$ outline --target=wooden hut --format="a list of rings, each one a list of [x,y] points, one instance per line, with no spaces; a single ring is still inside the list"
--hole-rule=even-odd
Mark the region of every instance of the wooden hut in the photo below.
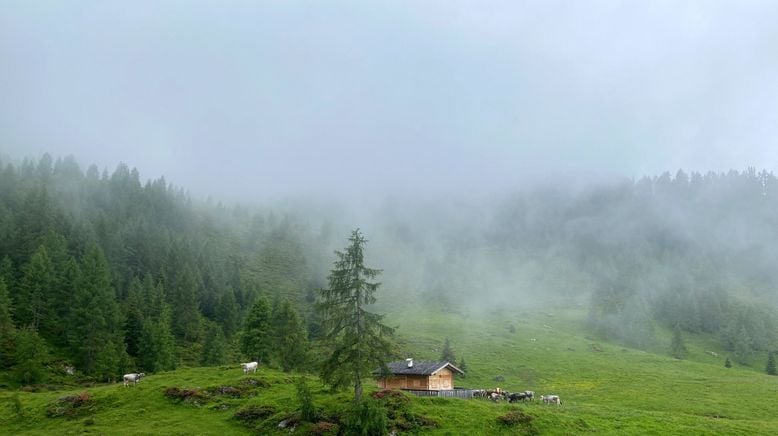
[[[381,371],[374,371],[379,387],[386,389],[436,390],[450,390],[454,389],[454,373],[464,375],[464,372],[448,362],[442,361],[426,361],[414,362],[412,358],[404,361],[391,362],[387,364],[389,371],[388,375],[381,374]]]

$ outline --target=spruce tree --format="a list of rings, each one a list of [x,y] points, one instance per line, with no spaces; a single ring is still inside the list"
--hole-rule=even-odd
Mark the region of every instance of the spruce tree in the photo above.
[[[463,356],[462,358],[461,356],[459,364],[457,365],[459,369],[463,371],[464,374],[461,375],[462,378],[466,377],[467,371],[467,365],[465,360]]]
[[[235,294],[232,288],[227,288],[222,295],[216,309],[216,318],[223,328],[224,334],[229,339],[237,330],[239,326],[239,308],[236,301]]]
[[[306,378],[302,375],[298,380],[296,385],[297,397],[300,404],[300,415],[303,420],[309,422],[315,422],[318,414],[316,409],[310,389],[307,384]]]
[[[256,359],[260,364],[269,355],[272,349],[273,343],[270,306],[268,300],[264,297],[259,297],[253,305],[246,319],[241,340],[241,351],[248,359]]]
[[[446,337],[445,340],[441,355],[441,361],[448,362],[452,364],[456,365],[456,360],[455,355],[451,347],[450,342],[448,337]]]
[[[209,321],[205,330],[205,335],[200,362],[203,366],[209,366],[223,364],[225,360],[226,343],[222,329],[218,324]]]
[[[278,310],[278,315],[274,317],[276,322],[274,329],[278,359],[282,369],[286,372],[299,368],[305,361],[308,342],[303,324],[297,312],[288,300],[284,300]]]
[[[11,304],[5,281],[0,277],[0,369],[8,368],[13,364],[14,346],[14,340],[16,332],[11,315]]]
[[[17,331],[15,338],[15,352],[14,359],[15,363],[13,374],[17,381],[24,384],[33,384],[42,382],[45,378],[45,364],[48,357],[48,351],[43,340],[33,328],[29,326]]]
[[[732,366],[731,362],[728,356],[725,361],[724,367],[725,366],[727,368],[731,368]]]
[[[37,331],[48,310],[48,299],[53,290],[56,278],[46,247],[41,245],[35,252],[28,263],[23,268],[23,276],[20,284],[15,313],[19,325],[31,327]]]
[[[123,318],[110,281],[110,275],[105,258],[97,246],[92,245],[83,260],[81,270],[81,282],[73,299],[73,309],[70,316],[68,330],[71,353],[77,367],[86,373],[106,379],[118,374],[121,362],[125,360],[125,349],[123,343]]]
[[[678,359],[685,359],[688,352],[684,344],[681,334],[680,326],[676,325],[674,329],[673,334],[671,346],[671,356]]]
[[[368,268],[364,264],[364,247],[367,241],[357,228],[352,233],[345,251],[336,251],[337,258],[328,278],[330,288],[320,290],[320,302],[316,305],[322,314],[323,324],[325,331],[324,337],[331,347],[331,354],[322,365],[321,376],[323,381],[334,388],[343,387],[353,383],[356,404],[360,402],[362,394],[362,379],[370,376],[372,371],[377,368],[387,371],[385,360],[389,359],[390,345],[389,339],[393,334],[393,329],[381,323],[382,316],[369,312],[365,307],[377,301],[374,295],[381,283],[371,281],[380,274],[380,270]]]
[[[778,371],[776,367],[775,357],[773,352],[769,352],[768,354],[768,358],[766,366],[766,373],[769,375],[778,375]]]

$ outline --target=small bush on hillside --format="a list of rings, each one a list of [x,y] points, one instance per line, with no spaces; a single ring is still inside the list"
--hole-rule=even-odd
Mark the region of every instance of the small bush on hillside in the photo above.
[[[271,384],[265,380],[261,379],[251,378],[245,378],[241,380],[241,385],[254,386],[260,388],[267,388],[271,386]]]
[[[522,426],[527,434],[537,434],[537,430],[533,427],[532,422],[534,417],[525,413],[520,410],[513,410],[503,415],[498,417],[497,420],[500,424],[507,426]]]
[[[339,430],[339,426],[334,423],[322,421],[313,425],[310,429],[309,434],[313,435],[324,436],[334,436],[338,434]]]
[[[276,410],[270,406],[264,406],[250,405],[239,410],[234,414],[234,418],[246,424],[252,424],[258,420],[262,420],[276,413]]]
[[[45,411],[48,417],[73,417],[93,412],[95,405],[94,401],[88,392],[84,392],[78,395],[61,397]]]
[[[186,402],[198,405],[208,399],[207,394],[196,388],[188,389],[181,389],[177,387],[169,387],[164,391],[164,395],[168,398],[180,402]]]
[[[303,420],[310,422],[314,422],[317,418],[318,413],[314,404],[312,395],[305,378],[301,376],[297,383],[297,398],[300,403],[300,413]]]
[[[346,434],[351,435],[360,435],[381,436],[387,434],[387,418],[386,410],[379,404],[371,400],[363,400],[350,408],[346,415],[343,426]]]

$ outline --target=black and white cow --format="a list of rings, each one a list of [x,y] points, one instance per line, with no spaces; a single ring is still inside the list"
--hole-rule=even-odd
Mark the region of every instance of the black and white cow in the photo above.
[[[546,404],[554,404],[561,405],[561,400],[559,396],[557,395],[543,395],[545,396],[541,396],[541,400]]]

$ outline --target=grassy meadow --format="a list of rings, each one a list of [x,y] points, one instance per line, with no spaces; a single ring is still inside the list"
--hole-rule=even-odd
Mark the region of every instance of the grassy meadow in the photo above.
[[[563,406],[536,403],[518,405],[492,401],[387,396],[381,401],[395,417],[396,428],[413,433],[449,435],[508,434],[778,434],[778,407],[773,400],[778,394],[778,377],[767,376],[758,368],[738,366],[724,368],[725,355],[712,347],[710,337],[686,337],[689,359],[676,361],[665,353],[670,341],[669,332],[660,331],[654,352],[644,352],[596,340],[583,327],[583,313],[579,308],[480,315],[402,312],[388,315],[386,321],[397,326],[402,348],[417,360],[438,359],[444,339],[448,337],[457,356],[466,360],[469,374],[455,383],[459,386],[478,388],[500,387],[509,391],[534,390],[538,394],[558,394]],[[125,388],[122,384],[77,386],[51,391],[0,391],[0,432],[4,434],[288,434],[293,426],[295,434],[335,434],[337,427],[297,421],[298,401],[294,382],[301,376],[264,368],[245,377],[237,364],[218,367],[190,368],[149,375],[136,386]],[[307,380],[322,421],[335,423],[352,400],[350,392],[331,393],[310,374]],[[498,419],[518,410],[525,421],[517,424],[504,424]],[[283,420],[290,424],[283,429],[278,426]]]

